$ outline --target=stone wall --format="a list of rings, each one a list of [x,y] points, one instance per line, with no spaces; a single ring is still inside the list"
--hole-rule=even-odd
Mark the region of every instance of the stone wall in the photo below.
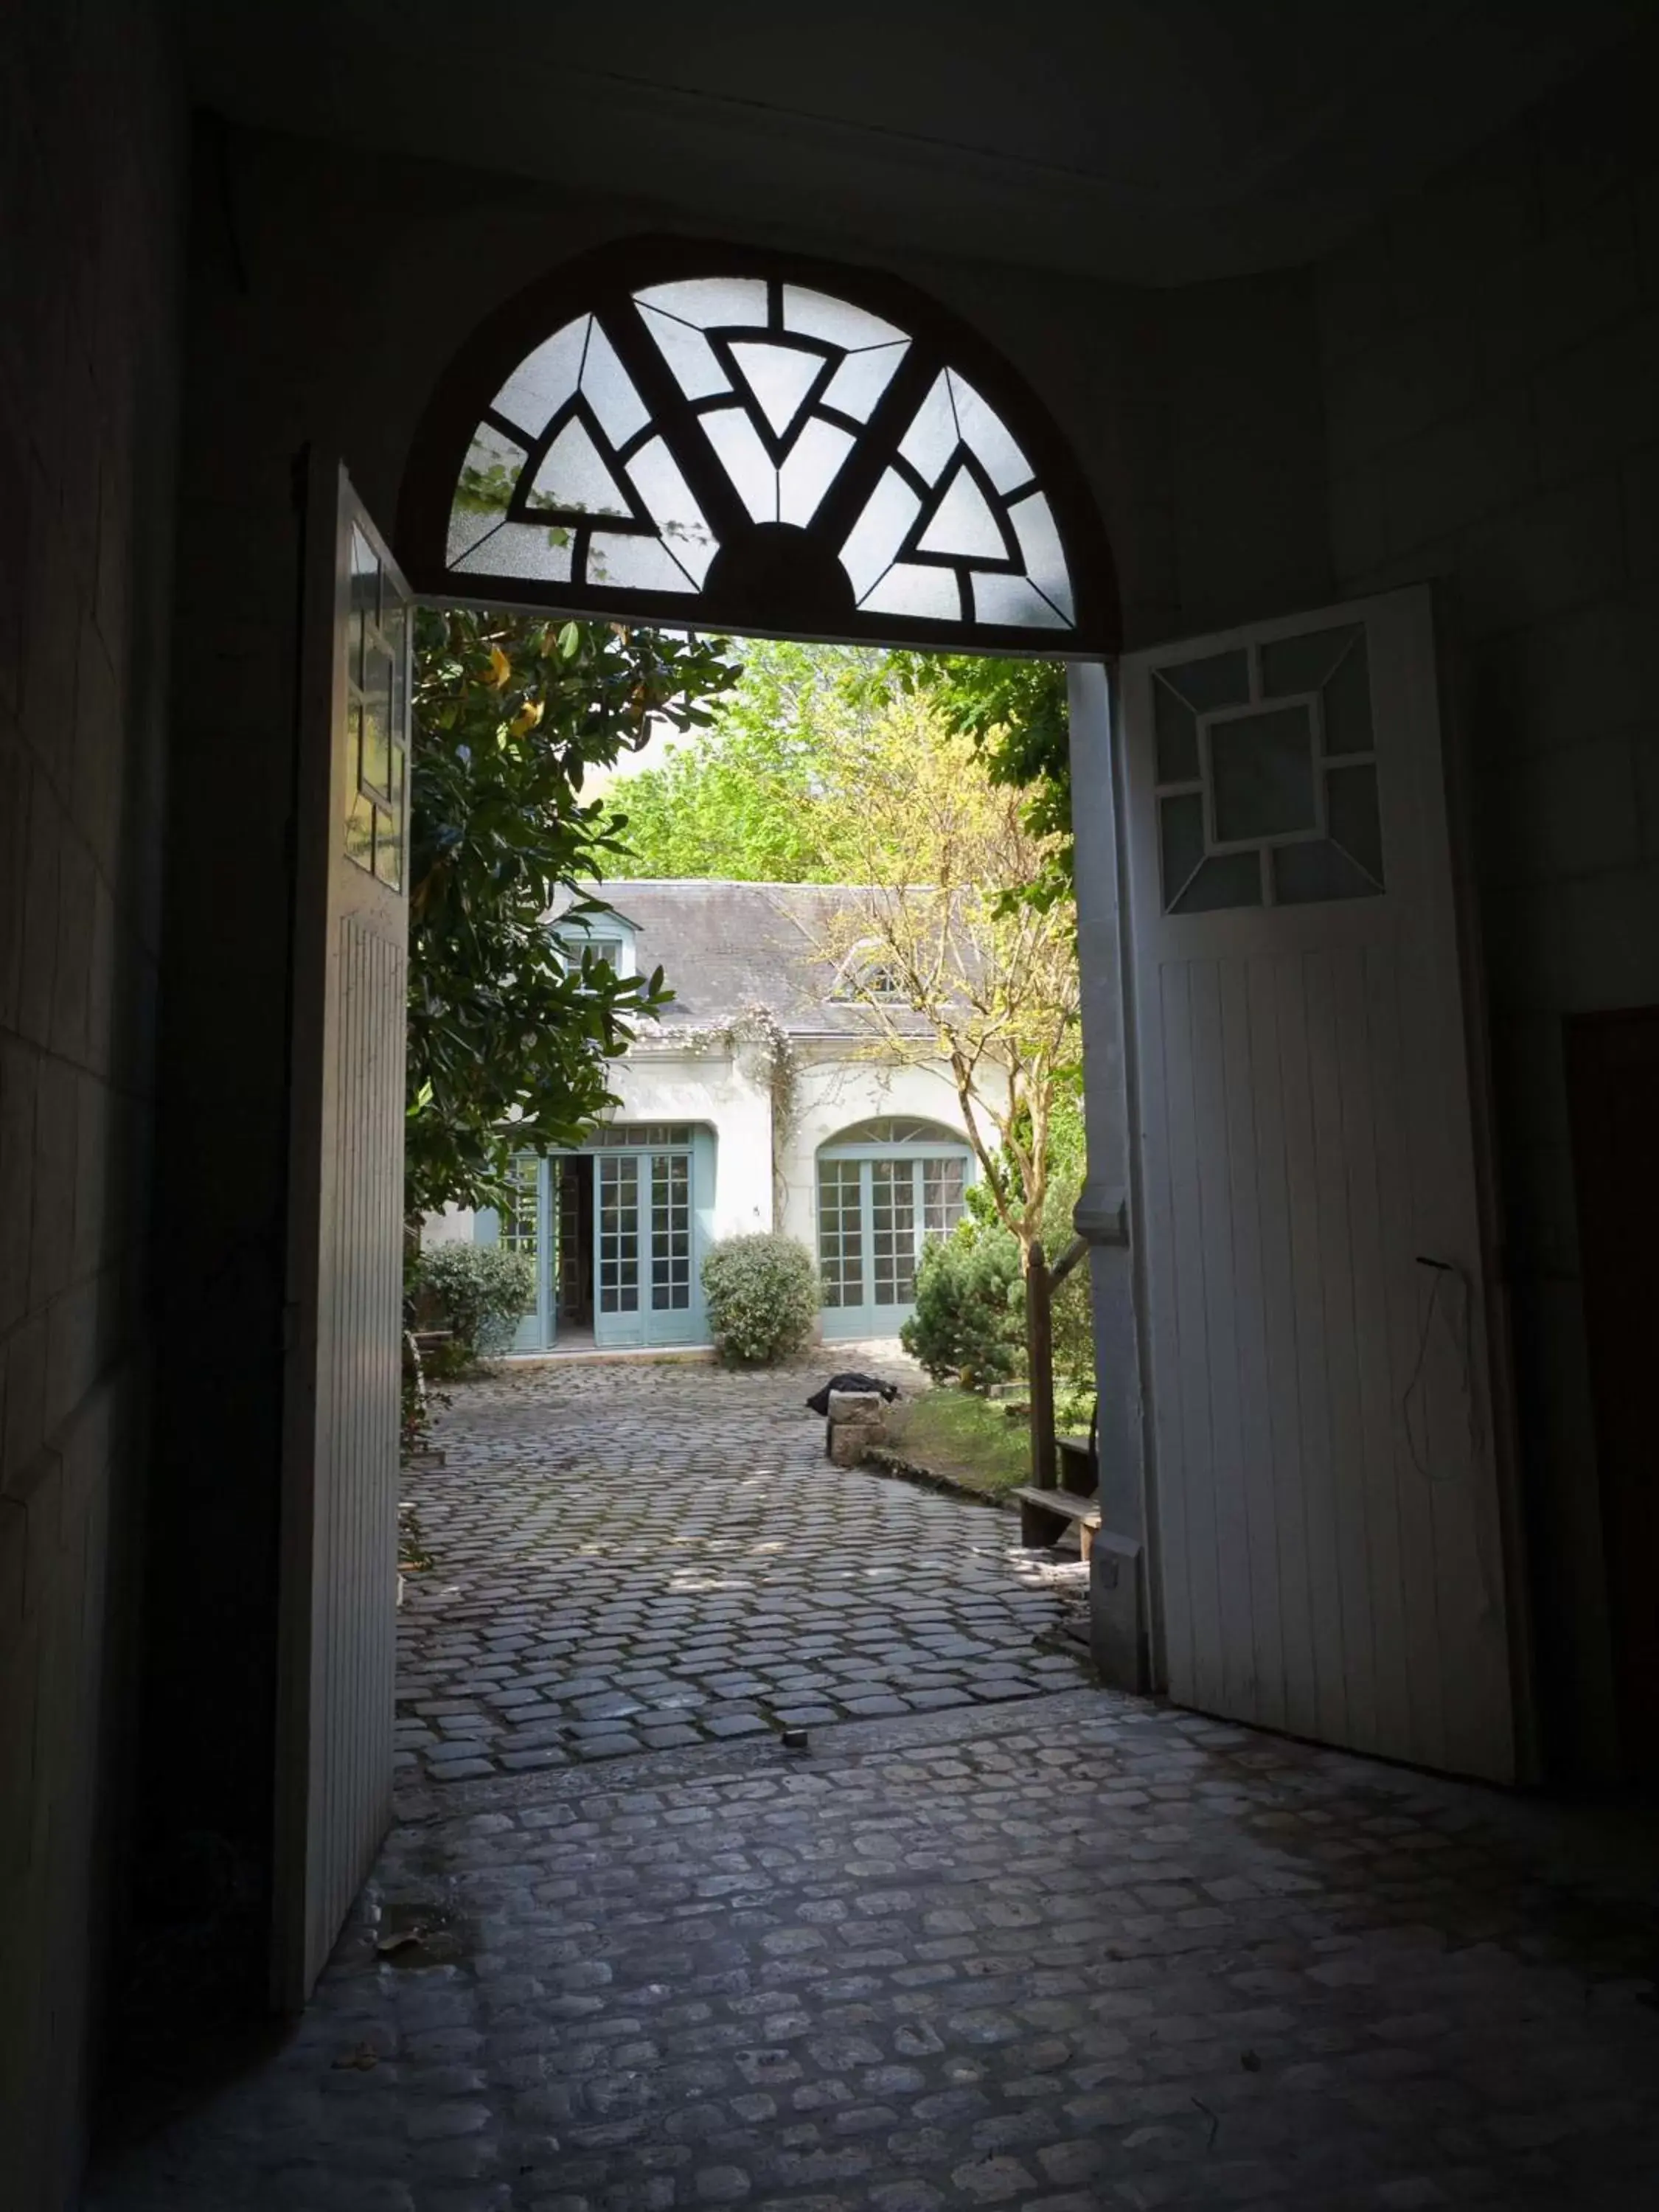
[[[9,11],[0,56],[0,2142],[9,2209],[55,2212],[76,2193],[100,1975],[125,1834],[136,1632],[136,1537],[145,1468],[149,1357],[144,1322],[160,911],[161,830],[182,198],[182,118],[167,55],[143,0],[35,0]]]
[[[1650,38],[1609,59],[1368,231],[1317,272],[1335,575],[1345,594],[1425,576],[1444,578],[1455,642],[1493,1030],[1545,1719],[1556,1761],[1601,1767],[1609,1758],[1607,1671],[1597,1506],[1562,1060],[1564,1015],[1659,1001],[1659,696],[1652,683],[1659,605],[1659,141],[1651,125],[1656,43]]]

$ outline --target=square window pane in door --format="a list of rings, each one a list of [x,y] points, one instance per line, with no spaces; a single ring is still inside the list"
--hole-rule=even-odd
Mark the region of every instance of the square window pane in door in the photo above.
[[[1269,699],[1317,691],[1326,683],[1340,659],[1358,639],[1363,641],[1363,629],[1357,625],[1328,628],[1288,638],[1265,641],[1260,647],[1262,696]]]
[[[1189,662],[1161,667],[1156,676],[1200,714],[1247,702],[1250,697],[1248,653],[1237,648]]]
[[[965,1164],[960,1158],[939,1157],[922,1160],[923,1191],[923,1235],[926,1242],[940,1241],[950,1235],[963,1217]]]
[[[1362,628],[1326,684],[1323,693],[1323,747],[1328,755],[1370,752],[1375,746],[1366,635]]]
[[[1162,799],[1158,802],[1163,896],[1165,911],[1178,911],[1183,890],[1204,864],[1206,846],[1202,794],[1192,793]]]
[[[1383,888],[1384,876],[1376,765],[1368,763],[1328,769],[1326,778],[1328,823],[1332,840],[1373,879],[1377,888]]]
[[[1153,672],[1152,683],[1157,778],[1160,785],[1196,781],[1200,774],[1197,715],[1192,707],[1163,680],[1162,672]]]
[[[899,1160],[872,1163],[872,1234],[875,1304],[879,1308],[908,1304],[915,1300],[915,1161]]]
[[[1261,858],[1257,850],[1212,857],[1205,860],[1169,908],[1171,913],[1185,915],[1262,905]],[[1297,846],[1279,848],[1289,853],[1304,849]]]
[[[1211,725],[1209,734],[1213,818],[1218,842],[1230,844],[1314,831],[1318,822],[1314,779],[1312,719],[1305,704],[1269,709]]]
[[[690,1155],[664,1152],[652,1158],[652,1304],[653,1310],[688,1310],[690,1304]]]
[[[638,1235],[639,1231],[638,1159],[626,1157],[601,1157],[597,1163],[599,1185],[599,1282],[600,1311],[607,1313],[636,1312],[639,1309]]]
[[[540,1251],[539,1187],[539,1159],[533,1154],[515,1155],[511,1166],[511,1198],[500,1215],[499,1242],[502,1247],[531,1261],[533,1269]],[[538,1293],[533,1283],[522,1311],[532,1315],[537,1310]]]
[[[1280,905],[1322,903],[1377,895],[1381,887],[1338,846],[1327,839],[1279,848],[1272,855],[1276,902]]]

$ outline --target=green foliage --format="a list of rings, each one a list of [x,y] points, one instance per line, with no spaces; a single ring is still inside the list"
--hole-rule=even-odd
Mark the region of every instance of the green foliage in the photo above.
[[[982,1177],[964,1193],[964,1217],[951,1238],[927,1249],[918,1277],[917,1312],[902,1333],[905,1346],[936,1376],[959,1375],[967,1387],[981,1389],[1024,1373],[1026,1363],[1024,1291],[1016,1242],[1000,1219],[988,1177]],[[1050,1313],[1054,1365],[1063,1425],[1086,1426],[1095,1385],[1094,1352],[1087,1261],[1077,1265],[1053,1296]],[[1080,1100],[1071,1095],[1055,1105],[1048,1132],[1048,1182],[1040,1228],[1046,1262],[1052,1267],[1073,1240],[1072,1216],[1085,1173],[1085,1140]],[[1018,1180],[1006,1154],[993,1158],[993,1175],[1007,1187]]]
[[[890,681],[925,692],[947,726],[972,739],[993,784],[1025,791],[1024,824],[1034,838],[1048,842],[1043,866],[1030,884],[1003,894],[1006,902],[1046,908],[1073,896],[1073,871],[1066,669],[1062,662],[955,655],[896,656],[889,656]]]
[[[477,611],[417,614],[410,874],[406,1211],[415,1215],[451,1202],[480,1206],[505,1200],[512,1152],[574,1145],[609,1103],[608,1064],[628,1048],[631,1019],[659,1008],[666,996],[661,975],[623,979],[589,962],[568,968],[545,924],[556,896],[603,874],[615,851],[602,803],[580,800],[583,775],[643,742],[660,719],[683,730],[708,721],[708,700],[729,686],[734,671],[722,641]],[[578,896],[576,915],[610,912],[601,901]]]
[[[817,1283],[812,1256],[800,1242],[776,1232],[757,1232],[723,1239],[707,1254],[702,1270],[711,1335],[722,1357],[731,1364],[768,1364],[797,1350],[807,1340],[817,1313]]]
[[[936,710],[942,728],[971,740],[994,785],[1025,790],[1024,826],[1037,841],[1056,840],[1033,882],[1003,896],[1046,908],[1071,895],[1072,867],[1066,674],[1061,663],[759,642],[747,648],[742,676],[714,710],[709,735],[672,750],[665,764],[631,778],[612,792],[610,828],[629,848],[612,863],[612,874],[643,877],[716,877],[769,882],[858,881],[867,870],[866,837],[854,834],[863,758],[885,709],[918,694]]]
[[[642,772],[612,787],[608,829],[626,848],[611,862],[613,875],[651,878],[710,877],[761,882],[842,881],[851,856],[845,831],[846,794],[836,770],[847,746],[884,702],[886,656],[855,648],[759,642],[746,647],[744,670],[730,693],[714,709],[709,735],[672,750],[664,766]]]
[[[901,1343],[936,1380],[955,1376],[965,1389],[982,1392],[1023,1372],[1025,1365],[1024,1295],[1017,1240],[999,1221],[969,1212],[951,1236],[929,1246],[924,1252],[917,1278],[915,1313],[902,1326]]]
[[[453,1242],[423,1249],[410,1273],[410,1286],[419,1303],[434,1308],[459,1345],[472,1358],[487,1357],[507,1349],[520,1321],[536,1295],[535,1267],[530,1258],[508,1248]]]
[[[1077,1265],[1052,1296],[1051,1334],[1057,1392],[1066,1405],[1061,1425],[1088,1425],[1088,1406],[1095,1388],[1095,1361],[1088,1259]],[[1070,1099],[1056,1109],[1049,1130],[1050,1182],[1044,1209],[1046,1259],[1052,1267],[1073,1239],[1073,1216],[1086,1171],[1085,1139],[1080,1100]]]

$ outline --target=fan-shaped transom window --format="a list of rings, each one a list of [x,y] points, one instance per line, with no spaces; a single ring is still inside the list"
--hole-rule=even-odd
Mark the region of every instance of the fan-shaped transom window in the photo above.
[[[456,414],[453,392],[441,572],[448,591],[470,598],[528,595],[538,602],[688,623],[906,640],[1097,648],[1109,643],[1068,549],[1031,436],[1051,448],[1052,434],[987,383],[1009,381],[971,341],[883,295],[882,311],[816,282],[738,269],[594,284],[587,305],[484,378],[474,366],[471,422]],[[435,587],[424,546],[405,546],[423,589]],[[416,495],[423,536],[437,520],[429,490]]]
[[[944,1144],[967,1151],[967,1141],[962,1132],[933,1121],[908,1117],[877,1117],[849,1127],[837,1133],[825,1150],[839,1152],[859,1147]]]

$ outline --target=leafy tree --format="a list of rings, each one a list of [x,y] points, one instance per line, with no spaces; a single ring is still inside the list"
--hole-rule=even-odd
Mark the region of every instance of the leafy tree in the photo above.
[[[889,657],[888,678],[896,689],[910,688],[925,696],[947,727],[971,741],[993,785],[1023,792],[1024,826],[1042,850],[1041,866],[1030,883],[1010,888],[1006,897],[1046,908],[1071,899],[1073,879],[1067,679],[1064,663],[1039,659],[1008,659],[960,655],[893,655]]]
[[[993,779],[974,738],[948,724],[928,692],[920,685],[901,691],[836,772],[848,804],[845,832],[858,855],[850,891],[829,920],[821,951],[837,963],[845,995],[860,1009],[884,1054],[945,1064],[981,1172],[983,1198],[1016,1248],[1024,1291],[1033,1395],[1032,1467],[1039,1481],[1052,1479],[1053,1368],[1049,1346],[1049,1258],[1042,1243],[1050,1203],[1057,1118],[1077,1091],[1080,1066],[1079,989],[1072,902],[1060,890],[1046,899],[1025,895],[1054,865],[1058,834],[1035,835],[1019,789]]]
[[[730,686],[734,671],[724,642],[617,627],[467,611],[417,615],[410,869],[406,1208],[413,1215],[451,1203],[487,1205],[507,1198],[511,1153],[575,1144],[609,1103],[608,1063],[628,1048],[631,1018],[653,1012],[666,998],[662,975],[622,979],[589,957],[573,965],[552,937],[546,918],[562,890],[579,917],[611,910],[581,888],[603,874],[617,848],[602,803],[579,797],[585,772],[642,743],[660,718],[681,730],[708,723],[708,700]]]
[[[759,641],[745,649],[744,668],[731,692],[714,710],[710,733],[671,750],[665,765],[634,775],[611,793],[610,830],[622,841],[611,872],[636,878],[718,878],[763,882],[840,881],[853,857],[843,833],[843,794],[835,785],[834,769],[860,728],[881,710],[888,682],[886,655],[857,649]]]
[[[923,700],[940,726],[969,741],[991,784],[1022,793],[1025,826],[1042,857],[1038,876],[1007,896],[1048,907],[1071,898],[1072,859],[1066,674],[1058,662],[763,643],[750,647],[743,672],[730,696],[717,705],[709,736],[672,751],[665,765],[631,778],[613,802],[625,817],[626,856],[616,864],[617,874],[787,882],[845,880],[854,856],[844,834],[844,792],[836,791],[825,746],[835,749],[843,768],[884,711],[910,696]]]

